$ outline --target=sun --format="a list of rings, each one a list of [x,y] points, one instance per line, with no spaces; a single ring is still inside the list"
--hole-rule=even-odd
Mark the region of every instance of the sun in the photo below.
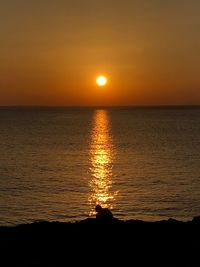
[[[96,79],[96,81],[97,85],[102,87],[106,85],[107,83],[107,78],[104,76],[98,76]]]

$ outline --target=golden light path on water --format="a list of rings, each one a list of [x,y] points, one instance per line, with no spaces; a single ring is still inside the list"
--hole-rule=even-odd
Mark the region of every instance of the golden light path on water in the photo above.
[[[112,137],[110,133],[110,124],[109,115],[107,110],[96,110],[94,116],[93,123],[93,127],[91,137],[90,155],[91,167],[90,169],[92,178],[89,184],[91,189],[91,193],[88,200],[91,206],[90,215],[94,215],[95,213],[94,209],[95,205],[99,204],[103,207],[107,207],[111,209],[113,208],[113,205],[117,192],[111,192],[112,184],[112,178],[113,174],[112,171],[114,155],[114,147],[112,143]]]

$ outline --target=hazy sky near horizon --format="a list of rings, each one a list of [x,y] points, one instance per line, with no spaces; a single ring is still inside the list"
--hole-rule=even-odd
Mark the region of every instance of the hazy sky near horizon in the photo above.
[[[200,104],[200,36],[199,32],[200,26],[200,0],[170,0],[166,1],[156,0],[60,0],[1,0],[0,5],[0,105],[144,105],[189,104]],[[101,73],[106,74],[109,79],[108,85],[102,89],[98,88],[95,83],[95,77]]]

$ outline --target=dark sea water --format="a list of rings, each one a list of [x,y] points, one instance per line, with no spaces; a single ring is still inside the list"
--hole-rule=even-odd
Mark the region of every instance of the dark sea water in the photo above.
[[[0,225],[6,225],[26,223],[38,220],[61,221],[71,221],[80,220],[94,215],[94,206],[98,203],[105,207],[109,207],[117,218],[128,219],[158,220],[172,218],[183,220],[189,220],[195,216],[200,215],[200,108],[111,108],[107,109],[79,108],[0,108]]]

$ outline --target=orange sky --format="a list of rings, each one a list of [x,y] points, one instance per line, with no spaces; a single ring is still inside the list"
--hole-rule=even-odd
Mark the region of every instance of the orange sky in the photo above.
[[[195,0],[144,1],[96,0],[50,1],[44,0],[38,1],[8,0],[0,2],[0,105],[77,105],[81,106],[100,105],[151,105],[200,104],[200,37],[199,33],[200,23],[200,2]],[[108,74],[109,84],[104,88],[98,88],[95,83],[95,77],[101,73]]]

